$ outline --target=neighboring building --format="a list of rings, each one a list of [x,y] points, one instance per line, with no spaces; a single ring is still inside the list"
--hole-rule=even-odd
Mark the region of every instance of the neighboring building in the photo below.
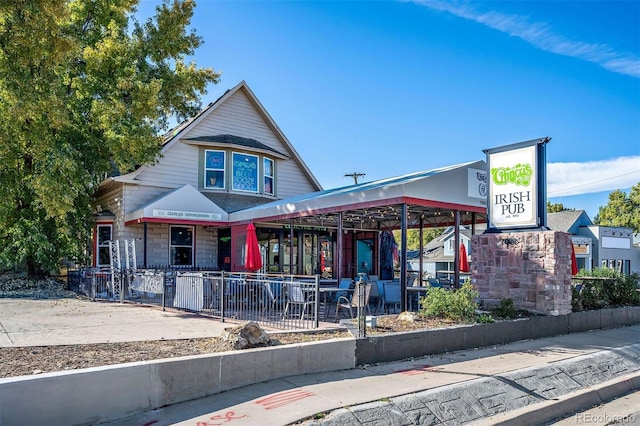
[[[633,229],[624,227],[611,227],[594,225],[584,210],[569,210],[560,212],[548,213],[547,218],[548,227],[553,230],[566,232],[572,235],[572,241],[579,268],[589,270],[601,266],[615,269],[627,275],[634,272],[640,272],[640,248],[634,247],[633,238]]]
[[[597,226],[593,223],[584,210],[569,210],[547,214],[548,229],[570,233],[579,269],[590,270],[599,266],[611,267],[625,274],[640,273],[640,238],[630,228]],[[430,241],[423,249],[422,264],[423,278],[434,277],[440,278],[449,275],[448,271],[452,271],[454,263],[454,227],[447,227],[440,236]],[[472,248],[470,244],[471,231],[463,226],[460,231],[460,243],[464,244],[470,260]],[[408,252],[408,268],[413,271],[419,271],[420,262],[418,249]],[[484,224],[479,224],[474,233],[480,233],[484,231]]]
[[[593,242],[592,238],[581,234],[581,227],[592,226],[592,221],[584,210],[566,210],[566,211],[547,213],[547,224],[549,229],[568,233],[572,235],[572,241],[579,269],[591,270],[593,267]]]
[[[449,226],[443,231],[441,235],[435,238],[425,245],[423,249],[422,263],[423,279],[431,278],[445,278],[449,276],[454,269],[456,251],[460,249],[455,247],[455,227]],[[463,226],[460,229],[460,244],[465,246],[469,262],[471,257],[471,230]],[[411,271],[420,271],[420,265],[419,250],[411,251],[411,256],[408,255],[408,264]],[[482,229],[486,228],[483,223]],[[476,228],[475,233],[479,232]]]
[[[319,183],[288,140],[243,80],[200,112],[197,116],[174,129],[165,138],[160,157],[155,164],[142,165],[130,173],[106,179],[100,186],[95,197],[96,220],[93,249],[94,266],[109,266],[109,240],[136,240],[137,264],[146,267],[155,265],[162,266],[204,267],[231,270],[231,230],[228,223],[229,213],[281,199],[322,189]]]

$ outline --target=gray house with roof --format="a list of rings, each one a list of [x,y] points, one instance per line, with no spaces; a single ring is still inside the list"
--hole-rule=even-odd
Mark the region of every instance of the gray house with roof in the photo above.
[[[633,241],[633,229],[624,227],[595,226],[584,210],[569,210],[560,212],[548,213],[547,218],[548,227],[553,230],[566,232],[572,235],[572,241],[579,268],[589,270],[599,266],[615,269],[625,274],[636,273],[640,272],[640,247],[634,246]]]

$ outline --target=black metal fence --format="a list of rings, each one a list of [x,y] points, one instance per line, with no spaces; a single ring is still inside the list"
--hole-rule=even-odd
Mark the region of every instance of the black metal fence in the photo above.
[[[322,301],[319,296],[319,276],[302,276],[277,274],[233,273],[220,271],[152,270],[117,271],[90,269],[69,272],[69,289],[95,300],[114,300],[134,302],[184,310],[218,318],[222,321],[229,319],[244,321],[255,321],[266,326],[282,329],[307,329],[318,328],[321,314],[325,316],[328,310],[320,307]]]

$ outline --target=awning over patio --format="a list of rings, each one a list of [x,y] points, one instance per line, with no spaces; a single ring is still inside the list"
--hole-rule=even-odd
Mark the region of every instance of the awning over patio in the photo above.
[[[354,185],[306,194],[265,204],[252,208],[230,213],[229,218],[230,222],[243,222],[256,221],[265,222],[295,219],[303,225],[318,226],[335,226],[337,212],[345,212],[344,221],[365,228],[397,227],[399,210],[397,206],[403,204],[411,205],[409,213],[414,217],[421,215],[428,220],[433,219],[435,223],[425,223],[425,226],[443,226],[442,220],[436,223],[437,217],[434,213],[453,211],[484,214],[486,210],[486,162],[477,161]]]
[[[228,213],[211,201],[196,189],[190,185],[186,185],[165,194],[141,208],[125,216],[125,225],[147,222],[151,222],[200,225],[226,225],[228,222]]]

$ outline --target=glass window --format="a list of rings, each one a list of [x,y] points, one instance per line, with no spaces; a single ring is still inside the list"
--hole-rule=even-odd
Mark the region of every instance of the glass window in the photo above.
[[[275,191],[274,184],[274,161],[271,159],[265,157],[263,160],[264,174],[264,193],[270,195],[274,195]]]
[[[232,190],[251,192],[258,193],[258,157],[254,155],[239,153],[232,153]]]
[[[193,227],[175,226],[170,226],[170,265],[184,265],[193,266]]]
[[[205,188],[219,188],[221,189],[225,187],[224,176],[226,157],[226,153],[223,151],[205,150],[205,171],[204,184]]]
[[[97,238],[97,253],[96,266],[109,266],[110,264],[109,242],[112,238],[112,224],[106,225],[98,225],[96,230]]]

